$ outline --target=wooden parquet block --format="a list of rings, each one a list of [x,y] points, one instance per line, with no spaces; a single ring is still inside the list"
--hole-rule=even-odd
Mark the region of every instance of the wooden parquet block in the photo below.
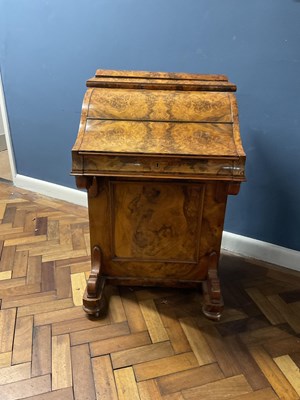
[[[217,363],[213,363],[200,367],[200,366],[189,370],[183,371],[168,375],[159,377],[157,380],[160,390],[163,395],[179,392],[183,390],[188,389],[223,379],[224,376]]]
[[[139,303],[141,310],[143,316],[151,338],[152,342],[155,343],[161,342],[169,339],[167,332],[163,324],[154,302],[151,298],[150,300],[144,300]]]
[[[151,340],[149,335],[147,331],[143,332],[140,332],[129,334],[122,336],[118,336],[118,339],[112,338],[105,339],[90,343],[91,354],[93,358],[94,357],[107,354],[111,354],[122,351],[131,349],[135,349],[145,345],[151,344]]]
[[[32,356],[32,376],[40,376],[50,374],[52,371],[52,367],[51,362],[52,358],[51,353],[51,328],[49,324],[44,326],[34,327],[33,337]]]
[[[3,353],[10,352],[12,351],[14,334],[16,314],[16,309],[14,308],[12,309],[4,310],[0,310],[0,354]]]
[[[52,390],[56,390],[73,386],[72,385],[72,371],[71,358],[70,339],[69,335],[64,335],[52,336]]]
[[[14,364],[19,364],[29,362],[31,362],[32,348],[32,343],[33,321],[33,317],[29,316],[19,317],[18,315],[16,322],[14,337],[13,349],[12,362]]]
[[[277,365],[295,390],[297,393],[299,397],[300,395],[300,373],[299,369],[289,355],[286,355],[275,358],[274,360]]]
[[[0,182],[0,400],[7,400],[136,400],[183,400],[192,399],[215,400],[228,399],[249,400],[300,399],[300,336],[300,274],[268,265],[257,265],[229,254],[223,254],[220,269],[224,291],[225,308],[221,321],[217,323],[209,321],[201,315],[202,293],[197,290],[156,288],[106,287],[107,310],[100,318],[88,317],[82,309],[82,296],[90,269],[88,220],[87,209],[21,190]]]
[[[181,326],[188,340],[194,355],[197,359],[198,365],[202,365],[214,363],[216,360],[216,358],[205,338],[202,331],[199,328],[195,319],[191,318],[180,319]]]
[[[224,379],[214,382],[205,384],[194,388],[186,389],[182,392],[184,399],[190,400],[206,398],[208,400],[220,400],[226,398],[228,399],[239,398],[243,395],[252,392],[252,389],[243,375],[239,375]]]
[[[118,396],[119,400],[125,400],[130,399],[135,400],[139,400],[140,398],[137,385],[132,367],[128,367],[126,368],[118,369],[114,371],[115,378],[118,394]]]
[[[134,348],[111,353],[111,357],[113,368],[116,369],[122,368],[144,362],[155,360],[173,355],[174,353],[173,349],[170,342],[160,342]]]
[[[289,382],[285,376],[278,367],[274,361],[265,350],[261,347],[257,346],[257,347],[250,348],[250,352],[269,382],[276,393],[280,399],[287,400],[295,400],[299,398],[296,392]]]
[[[88,344],[82,344],[84,345],[74,346],[71,349],[72,368],[73,382],[75,398],[89,400],[95,399],[95,388],[91,360],[89,348]]]
[[[189,352],[178,355],[162,358],[157,359],[153,361],[150,361],[135,365],[134,368],[135,375],[138,382],[141,381],[167,375],[181,371],[191,369],[199,365],[195,356],[193,352]]]
[[[163,398],[161,394],[156,381],[154,380],[146,380],[148,381],[143,381],[138,383],[138,387],[140,399],[143,400],[162,400]]]
[[[115,379],[109,355],[104,355],[106,356],[96,357],[92,359],[93,372],[94,376],[95,384],[97,399],[110,400],[117,400],[118,398]]]

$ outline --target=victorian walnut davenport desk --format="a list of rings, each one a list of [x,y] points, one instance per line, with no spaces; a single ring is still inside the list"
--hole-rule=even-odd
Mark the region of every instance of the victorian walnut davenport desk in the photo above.
[[[84,99],[78,136],[72,151],[72,171],[78,187],[87,189],[90,227],[92,269],[83,300],[83,305],[86,313],[98,315],[101,311],[104,303],[103,290],[106,282],[119,285],[136,285],[185,287],[203,285],[203,312],[209,318],[219,320],[223,307],[223,303],[218,275],[218,263],[226,204],[228,194],[237,194],[241,182],[245,180],[244,171],[245,157],[240,138],[236,99],[234,94],[236,87],[223,75],[209,75],[98,70],[95,76],[87,81],[87,89]]]

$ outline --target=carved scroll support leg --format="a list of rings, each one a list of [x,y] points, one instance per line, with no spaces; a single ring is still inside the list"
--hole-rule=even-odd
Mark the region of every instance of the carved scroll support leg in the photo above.
[[[94,246],[91,256],[92,262],[92,268],[91,273],[89,277],[87,285],[83,298],[83,307],[84,311],[91,315],[99,316],[101,312],[105,307],[104,289],[105,283],[105,278],[101,274],[101,251],[99,246]]]
[[[202,283],[203,291],[203,305],[202,310],[205,316],[210,319],[215,321],[219,321],[223,310],[224,306],[217,269],[218,258],[216,253],[212,253],[209,257],[209,261],[208,270],[207,280]]]

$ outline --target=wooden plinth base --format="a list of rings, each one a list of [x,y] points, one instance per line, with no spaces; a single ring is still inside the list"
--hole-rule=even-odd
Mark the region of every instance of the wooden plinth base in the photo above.
[[[201,282],[197,281],[177,281],[169,279],[163,279],[159,280],[140,278],[122,278],[110,277],[108,278],[101,276],[101,252],[99,246],[94,246],[92,253],[92,269],[83,298],[83,308],[89,315],[100,316],[100,314],[104,312],[106,304],[104,293],[105,284],[108,282],[115,285],[144,286],[183,287],[181,288],[194,287],[192,288],[199,287],[202,282],[203,296],[203,303],[202,310],[204,315],[208,318],[214,321],[219,321],[224,307],[217,270],[214,266],[216,265],[215,261],[216,253],[213,253],[209,258],[209,265],[207,279]]]

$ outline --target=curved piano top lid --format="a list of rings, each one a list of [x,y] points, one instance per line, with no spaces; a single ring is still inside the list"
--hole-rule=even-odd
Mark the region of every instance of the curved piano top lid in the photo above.
[[[83,103],[79,130],[76,142],[73,148],[73,158],[77,162],[83,162],[82,156],[105,155],[109,156],[118,155],[128,156],[133,155],[169,157],[196,159],[226,159],[237,160],[244,165],[245,155],[240,138],[237,103],[234,93],[236,86],[230,83],[225,75],[209,75],[157,72],[97,70],[95,77],[90,79]]]

